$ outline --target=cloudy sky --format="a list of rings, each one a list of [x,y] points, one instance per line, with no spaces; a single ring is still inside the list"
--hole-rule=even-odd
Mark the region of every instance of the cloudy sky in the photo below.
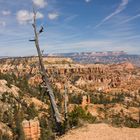
[[[33,42],[27,41],[34,38],[33,30],[31,25],[33,16],[32,11],[32,6],[33,4],[37,11],[37,19],[38,31],[40,28],[40,26],[44,26],[44,32],[40,36],[40,45],[41,49],[45,51],[45,53],[57,53],[72,52],[95,51],[125,51],[131,54],[140,54],[140,0],[0,0],[0,56],[17,56],[34,55],[36,54],[36,50]]]

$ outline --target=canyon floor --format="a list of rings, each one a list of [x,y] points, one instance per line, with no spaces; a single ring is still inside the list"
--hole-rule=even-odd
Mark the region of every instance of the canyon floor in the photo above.
[[[89,124],[85,126],[84,126],[81,128],[76,129],[72,130],[66,134],[66,135],[58,139],[59,140],[140,140],[140,129],[138,128],[125,128],[127,127],[119,128],[113,127],[106,124]]]

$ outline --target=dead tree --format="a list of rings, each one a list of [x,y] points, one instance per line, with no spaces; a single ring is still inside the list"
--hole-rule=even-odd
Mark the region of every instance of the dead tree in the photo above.
[[[69,126],[68,113],[68,83],[65,83],[64,86],[64,91],[65,89],[64,94],[64,115],[65,123],[64,121],[65,128],[65,132],[69,130],[67,129],[71,128]]]
[[[64,96],[64,117],[67,122],[68,116],[67,117],[68,114],[68,94],[67,96],[68,92],[68,89],[66,88],[68,88],[66,84],[64,86],[65,91]]]
[[[57,129],[57,130],[60,134],[61,130],[62,132],[61,127],[62,119],[58,109],[57,106],[55,99],[55,98],[52,87],[51,87],[48,76],[47,76],[45,68],[43,63],[43,59],[39,45],[39,41],[38,37],[41,32],[42,31],[37,32],[36,25],[36,12],[37,11],[33,10],[34,17],[33,18],[33,22],[32,27],[33,25],[34,33],[35,37],[33,41],[35,42],[35,44],[37,51],[39,60],[40,68],[43,79],[45,86],[44,86],[46,89],[46,91],[48,94],[51,106],[53,113],[53,117],[54,117]]]

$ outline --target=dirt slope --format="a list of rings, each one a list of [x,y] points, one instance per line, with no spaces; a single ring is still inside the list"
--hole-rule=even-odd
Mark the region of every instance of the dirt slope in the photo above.
[[[138,129],[128,128],[116,128],[109,126],[105,124],[90,124],[81,128],[76,129],[71,131],[67,134],[59,139],[57,140],[140,140],[140,129],[136,128]]]

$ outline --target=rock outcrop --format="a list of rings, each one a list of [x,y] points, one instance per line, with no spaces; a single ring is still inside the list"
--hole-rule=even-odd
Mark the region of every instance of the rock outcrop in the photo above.
[[[30,140],[28,139],[33,140],[39,140],[41,134],[40,133],[40,128],[38,119],[33,119],[35,120],[28,120],[30,121],[25,120],[22,122],[22,126],[25,137],[25,140]]]

